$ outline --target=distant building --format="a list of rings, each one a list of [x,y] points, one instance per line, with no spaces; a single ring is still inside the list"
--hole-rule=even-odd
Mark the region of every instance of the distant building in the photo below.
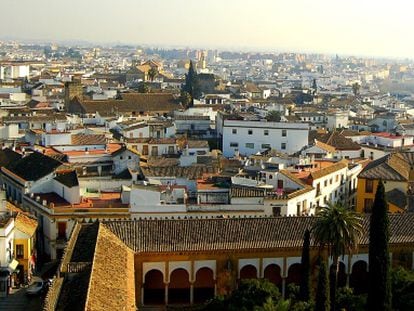
[[[232,157],[238,154],[248,156],[267,149],[274,149],[283,153],[292,154],[299,151],[308,144],[309,125],[305,123],[264,122],[237,120],[223,120],[222,131],[222,145],[223,155],[227,157]]]

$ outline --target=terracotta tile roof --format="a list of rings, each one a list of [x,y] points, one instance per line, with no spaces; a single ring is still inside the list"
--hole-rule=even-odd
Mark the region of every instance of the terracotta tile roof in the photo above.
[[[175,118],[177,120],[210,120],[210,118],[209,116],[193,115],[176,115]]]
[[[335,152],[336,149],[333,147],[329,145],[324,143],[317,140],[316,139],[315,145],[320,148],[326,151],[331,153]]]
[[[323,168],[319,170],[313,171],[310,174],[311,178],[315,180],[316,179],[318,179],[328,175],[340,170],[348,166],[348,161],[346,160],[342,160],[338,162],[327,167]]]
[[[254,187],[249,187],[236,185],[232,185],[230,191],[231,198],[232,197],[264,197],[265,195],[265,189],[258,188]]]
[[[346,137],[341,133],[337,131],[333,131],[332,133],[325,133],[327,134],[319,133],[312,133],[312,136],[321,142],[329,145],[333,147],[338,150],[360,150],[361,148],[358,144],[354,142],[350,139]]]
[[[182,177],[187,178],[191,180],[194,180],[202,178],[204,174],[213,174],[218,172],[218,168],[214,166],[198,165],[193,165],[186,167],[175,166],[159,167],[141,167],[142,172],[145,177]]]
[[[190,140],[188,141],[187,142],[188,148],[209,148],[209,146],[208,141],[204,140]]]
[[[398,153],[392,153],[369,163],[370,164],[366,165],[358,176],[359,178],[374,179],[390,180],[397,181],[407,181],[409,178],[410,164],[406,162],[406,159],[412,156],[407,154],[404,156]]]
[[[167,113],[182,107],[171,93],[125,93],[121,95],[122,99],[91,101],[79,101],[79,99],[71,101],[69,111],[75,113],[88,113],[93,114],[97,112],[102,116],[112,116],[118,113],[122,114],[156,113],[154,112],[163,113]]]
[[[36,220],[28,216],[21,213],[18,213],[15,219],[15,225],[18,230],[30,236],[31,237],[33,237],[36,231],[38,224]]]
[[[72,145],[95,145],[106,144],[106,136],[103,134],[75,134],[71,136],[71,139]]]
[[[94,113],[98,112],[102,116],[113,115],[117,113],[126,114],[134,114],[156,112],[163,113],[170,112],[183,107],[181,106],[171,93],[125,93],[121,95],[123,99],[105,100],[97,100],[78,102],[75,101],[71,102],[70,106],[74,105],[72,109],[80,109],[80,111],[73,111],[73,112]],[[72,113],[71,108],[68,110]]]
[[[303,243],[303,235],[306,229],[311,228],[317,217],[303,217],[246,218],[204,219],[158,220],[128,220],[106,221],[102,223],[136,253],[180,252],[187,251],[220,251],[243,250],[289,248],[301,248]],[[403,243],[414,243],[414,213],[406,213],[402,214],[390,214],[390,244]],[[364,216],[363,221],[364,233],[360,241],[360,245],[367,245],[369,238],[369,216]]]
[[[97,238],[87,297],[85,307],[86,310],[129,310],[136,311],[135,300],[135,283],[134,260],[134,253],[108,229],[100,224]]]
[[[174,144],[176,143],[176,139],[174,138],[150,138],[150,141],[149,139],[148,144]]]

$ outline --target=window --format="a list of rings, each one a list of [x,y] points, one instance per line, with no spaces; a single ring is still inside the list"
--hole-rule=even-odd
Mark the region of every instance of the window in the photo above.
[[[231,142],[230,145],[230,147],[237,148],[239,146],[237,142]]]
[[[253,134],[253,130],[251,129],[248,130],[248,135],[252,135]]]
[[[286,143],[281,143],[281,149],[284,150],[286,149]]]
[[[267,136],[269,135],[269,130],[264,130],[264,135]]]
[[[368,193],[373,193],[373,180],[371,180],[367,179],[365,182],[365,192]]]
[[[271,179],[273,179],[273,177],[271,173],[268,177],[269,177],[269,181]]]
[[[123,156],[120,156],[120,160],[123,160]]]
[[[254,143],[246,143],[245,146],[246,148],[250,149],[254,149]]]
[[[263,149],[271,149],[271,148],[270,144],[262,144],[261,147]]]
[[[364,212],[369,213],[372,211],[373,201],[373,199],[365,199],[364,202]]]
[[[58,231],[58,238],[62,239],[66,239],[66,222],[59,222],[57,223]]]
[[[320,187],[320,183],[318,183],[317,186],[316,192],[316,196],[319,196],[321,192]]]
[[[330,177],[330,181],[329,181],[332,186],[333,179],[331,178]]]
[[[328,183],[328,181],[326,179],[324,182],[324,187],[327,187]]]
[[[16,247],[16,257],[17,259],[21,259],[24,258],[24,245],[22,244],[17,244]]]
[[[335,178],[335,182],[338,182],[339,180],[339,175],[336,175]]]
[[[130,156],[128,156],[128,159],[131,160],[133,158]]]
[[[237,129],[232,129],[232,134],[237,134]]]
[[[282,137],[286,137],[287,135],[287,130],[283,129],[282,132]]]

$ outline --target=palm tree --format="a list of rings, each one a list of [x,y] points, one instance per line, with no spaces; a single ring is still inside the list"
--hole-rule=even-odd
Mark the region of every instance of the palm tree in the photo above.
[[[318,218],[314,224],[312,229],[315,241],[315,243],[321,247],[321,249],[327,247],[329,254],[333,261],[333,272],[331,286],[331,310],[335,310],[335,299],[337,278],[339,269],[339,258],[345,254],[352,255],[353,252],[357,250],[359,239],[362,233],[362,218],[355,212],[345,207],[340,203],[333,203],[329,202],[327,206],[321,208],[318,214]]]

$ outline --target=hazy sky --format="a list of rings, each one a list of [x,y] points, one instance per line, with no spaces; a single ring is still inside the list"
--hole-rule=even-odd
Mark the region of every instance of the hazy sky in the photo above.
[[[38,39],[45,40],[85,40],[93,42],[118,42],[134,44],[151,44],[171,46],[266,49],[270,50],[326,52],[332,53],[406,57],[414,58],[414,21],[413,14],[414,4],[406,0],[254,0],[119,0],[0,0],[1,21],[0,38]]]

